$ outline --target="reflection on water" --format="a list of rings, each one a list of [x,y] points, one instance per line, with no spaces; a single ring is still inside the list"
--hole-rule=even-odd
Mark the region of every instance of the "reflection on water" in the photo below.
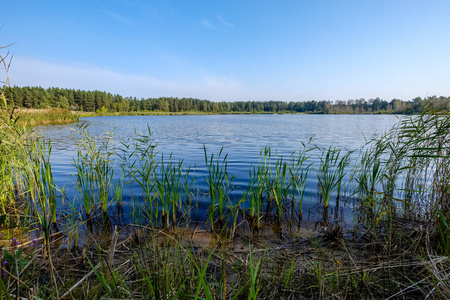
[[[243,190],[238,188],[248,186],[250,166],[258,162],[261,149],[269,145],[278,156],[288,157],[293,151],[298,151],[302,143],[314,136],[313,145],[323,148],[331,145],[352,150],[357,149],[365,143],[366,139],[382,134],[399,121],[393,115],[203,115],[197,116],[187,115],[183,116],[131,116],[82,118],[80,122],[89,123],[89,131],[92,136],[100,136],[106,131],[113,132],[116,145],[120,146],[119,142],[132,137],[137,133],[146,132],[148,125],[152,132],[153,142],[157,144],[157,152],[167,155],[172,153],[175,161],[183,158],[185,167],[192,166],[195,182],[200,190],[206,191],[207,187],[203,177],[206,173],[203,148],[204,144],[209,153],[218,153],[222,147],[228,155],[228,172],[235,177],[233,183],[237,188],[233,194],[238,197]],[[36,133],[46,139],[50,139],[52,144],[52,153],[51,160],[56,183],[69,189],[68,196],[73,195],[73,168],[72,163],[77,151],[72,129],[75,125],[37,126]],[[308,206],[317,198],[317,178],[314,170],[308,177],[304,203]],[[139,194],[137,186],[132,186],[124,189],[124,202]],[[311,162],[317,163],[321,151],[317,149],[311,152]]]

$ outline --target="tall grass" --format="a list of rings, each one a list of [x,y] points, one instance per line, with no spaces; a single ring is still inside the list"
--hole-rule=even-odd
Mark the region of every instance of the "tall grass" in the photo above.
[[[337,198],[339,197],[341,188],[342,182],[346,174],[345,168],[349,165],[349,158],[352,152],[348,152],[342,155],[342,150],[338,148],[330,146],[327,150],[324,150],[319,158],[320,159],[320,163],[317,174],[318,183],[321,194],[324,207],[324,210],[327,211],[331,195],[335,192],[337,193]]]
[[[77,171],[77,176],[76,185],[83,203],[86,214],[86,218],[89,220],[92,212],[99,206],[100,206],[105,216],[111,199],[112,179],[114,175],[114,162],[112,158],[115,152],[111,147],[111,134],[108,132],[98,145],[98,140],[90,135],[86,125],[80,125],[77,133],[81,137],[76,141],[79,146],[77,156],[73,163]]]
[[[393,200],[396,210],[400,209],[403,217],[412,218],[419,215],[419,220],[427,221],[429,228],[433,233],[439,245],[444,245],[448,239],[441,234],[448,233],[448,224],[450,212],[450,166],[449,162],[450,152],[450,117],[445,110],[433,107],[428,103],[424,114],[414,117],[404,119],[397,128],[393,128],[389,133],[386,142],[389,159],[386,163],[387,170],[384,182],[385,197]],[[402,176],[401,188],[395,189],[395,185]],[[443,247],[445,253],[449,248]]]
[[[18,109],[17,114],[21,116],[16,121],[24,126],[47,125],[64,124],[76,122],[79,120],[80,116],[78,113],[69,111],[70,110],[60,108],[38,109]]]
[[[383,213],[384,209],[381,205],[383,197],[383,190],[381,184],[383,180],[383,175],[385,171],[384,153],[386,150],[387,145],[383,142],[385,140],[385,136],[383,136],[377,140],[369,141],[369,149],[363,149],[355,171],[355,180],[357,184],[355,193],[360,201],[360,206],[364,213],[364,219],[365,225],[372,229],[375,228]]]
[[[291,194],[292,202],[292,206],[294,211],[296,210],[296,206],[298,205],[299,215],[299,221],[303,220],[302,219],[303,211],[303,200],[306,187],[306,181],[311,171],[313,163],[308,161],[311,156],[309,153],[315,149],[308,146],[312,142],[312,138],[304,144],[302,141],[302,146],[298,152],[298,155],[294,152],[290,157],[291,162],[289,170],[290,175],[290,179],[292,183],[292,196]]]
[[[19,118],[14,107],[6,100],[2,90],[0,96],[0,195],[1,208],[4,215],[3,219],[12,231],[12,235],[8,236],[12,241],[12,247],[15,252],[13,259],[15,267],[15,287],[18,298],[19,290],[19,265],[22,249],[17,249],[18,240],[22,238],[21,229],[30,223],[23,224],[23,220],[32,221],[36,216],[38,228],[43,232],[46,255],[48,259],[51,282],[56,291],[56,295],[58,298],[58,288],[52,260],[50,240],[51,223],[56,224],[57,218],[57,204],[56,188],[54,184],[49,158],[51,150],[50,144],[32,138],[30,130],[18,122]],[[2,281],[1,288],[8,298],[9,293]],[[1,61],[7,70],[4,57],[0,56]],[[7,251],[5,257],[11,257]]]
[[[261,215],[265,201],[265,192],[266,184],[268,176],[269,168],[266,159],[264,159],[264,162],[259,164],[249,171],[249,187],[246,196],[249,202],[249,217],[251,226],[257,229],[261,228]],[[266,158],[267,151],[263,157]],[[261,153],[260,156],[261,159]]]
[[[209,196],[211,203],[209,208],[208,217],[211,226],[213,229],[217,223],[220,227],[225,225],[226,217],[226,210],[230,201],[229,195],[232,179],[233,181],[234,176],[229,176],[228,171],[227,155],[222,155],[223,147],[219,152],[219,153],[216,159],[212,153],[209,158],[205,146],[204,147],[204,151],[206,167],[208,172],[207,176],[204,177],[209,187]]]
[[[158,196],[158,202],[161,208],[162,216],[162,221],[166,228],[169,228],[170,222],[170,215],[172,218],[172,224],[175,229],[177,223],[177,217],[180,217],[183,212],[189,210],[188,206],[183,205],[183,195],[186,191],[185,187],[190,170],[183,172],[183,160],[177,163],[171,162],[172,156],[169,157],[169,162],[164,162],[164,155],[161,160],[159,168],[161,169],[155,178],[156,184],[156,189]]]
[[[278,225],[280,225],[285,203],[287,199],[288,194],[291,187],[291,181],[287,179],[289,175],[287,162],[283,161],[283,158],[278,157],[277,153],[275,153],[275,166],[269,169],[268,182],[267,186],[269,198],[269,204],[271,202],[275,204],[276,210],[276,218]],[[269,150],[269,158],[270,156],[270,148]]]
[[[158,163],[156,159],[155,145],[152,140],[150,128],[147,126],[147,132],[139,134],[137,132],[135,137],[132,142],[132,146],[128,143],[122,143],[123,147],[121,149],[123,154],[120,156],[123,166],[127,171],[131,178],[136,181],[142,190],[143,196],[143,201],[147,204],[143,209],[151,222],[158,223],[159,210],[156,202],[157,194],[153,192],[156,188],[155,174]],[[132,147],[131,151],[128,150]]]
[[[22,204],[26,204],[27,195],[26,180],[29,170],[27,170],[30,150],[28,147],[28,143],[30,132],[16,122],[15,109],[7,110],[8,106],[7,101],[2,92],[0,94],[1,99],[0,103],[1,107],[0,112],[0,128],[1,132],[0,139],[0,195],[1,209],[3,214],[7,214],[11,213]],[[20,199],[24,201],[16,201]]]

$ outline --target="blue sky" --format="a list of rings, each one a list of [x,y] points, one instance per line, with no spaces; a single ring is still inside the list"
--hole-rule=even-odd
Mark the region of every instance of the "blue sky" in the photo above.
[[[10,70],[11,85],[75,88],[89,90],[100,90],[141,98],[165,96],[193,97],[218,101],[253,100],[281,100],[285,101],[354,99],[380,97],[387,100],[398,98],[405,100],[433,95],[450,95],[450,1],[378,0],[339,1],[335,0],[284,1],[244,0],[236,1],[176,0],[132,1],[4,1],[0,18],[0,45],[15,44],[8,48],[14,56]]]

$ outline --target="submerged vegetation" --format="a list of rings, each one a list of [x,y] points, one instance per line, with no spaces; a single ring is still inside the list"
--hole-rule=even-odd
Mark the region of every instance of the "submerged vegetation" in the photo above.
[[[372,140],[359,152],[331,147],[323,149],[317,164],[311,162],[313,144],[306,142],[289,157],[282,157],[268,147],[261,150],[260,161],[249,170],[249,183],[239,198],[233,197],[233,174],[229,174],[226,152],[210,153],[204,148],[207,191],[200,191],[193,180],[191,168],[169,156],[159,155],[149,133],[139,134],[114,144],[108,132],[100,139],[91,136],[87,126],[79,125],[74,133],[78,143],[78,152],[74,160],[74,198],[68,197],[70,187],[57,187],[53,179],[50,144],[34,137],[31,131],[17,121],[19,117],[10,107],[5,94],[0,93],[0,220],[2,240],[0,290],[0,298],[73,299],[106,299],[117,298],[140,299],[207,299],[388,298],[393,299],[450,298],[450,115],[442,113],[431,104],[423,106],[423,114],[406,118],[380,138]],[[307,179],[317,181],[317,195],[315,211],[319,217],[314,219],[304,212],[303,201]],[[133,192],[132,203],[122,202],[122,192],[135,182],[141,189]],[[340,209],[344,204],[352,210],[353,220],[350,224],[343,222]],[[309,178],[314,168],[318,177]],[[205,210],[199,203],[208,203]],[[304,231],[307,226],[315,230]]]

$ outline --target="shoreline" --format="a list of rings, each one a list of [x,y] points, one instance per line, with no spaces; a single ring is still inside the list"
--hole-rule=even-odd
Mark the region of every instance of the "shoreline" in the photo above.
[[[381,113],[380,112],[374,113],[324,113],[320,112],[316,113],[278,112],[225,112],[201,112],[197,111],[177,112],[152,111],[132,112],[120,112],[102,113],[78,111],[71,111],[59,108],[31,109],[19,108],[14,110],[14,115],[17,119],[19,123],[27,126],[44,125],[49,125],[70,124],[78,121],[80,117],[84,117],[117,116],[163,116],[204,115],[387,115],[410,116],[416,116],[409,114],[400,114],[391,112]]]

